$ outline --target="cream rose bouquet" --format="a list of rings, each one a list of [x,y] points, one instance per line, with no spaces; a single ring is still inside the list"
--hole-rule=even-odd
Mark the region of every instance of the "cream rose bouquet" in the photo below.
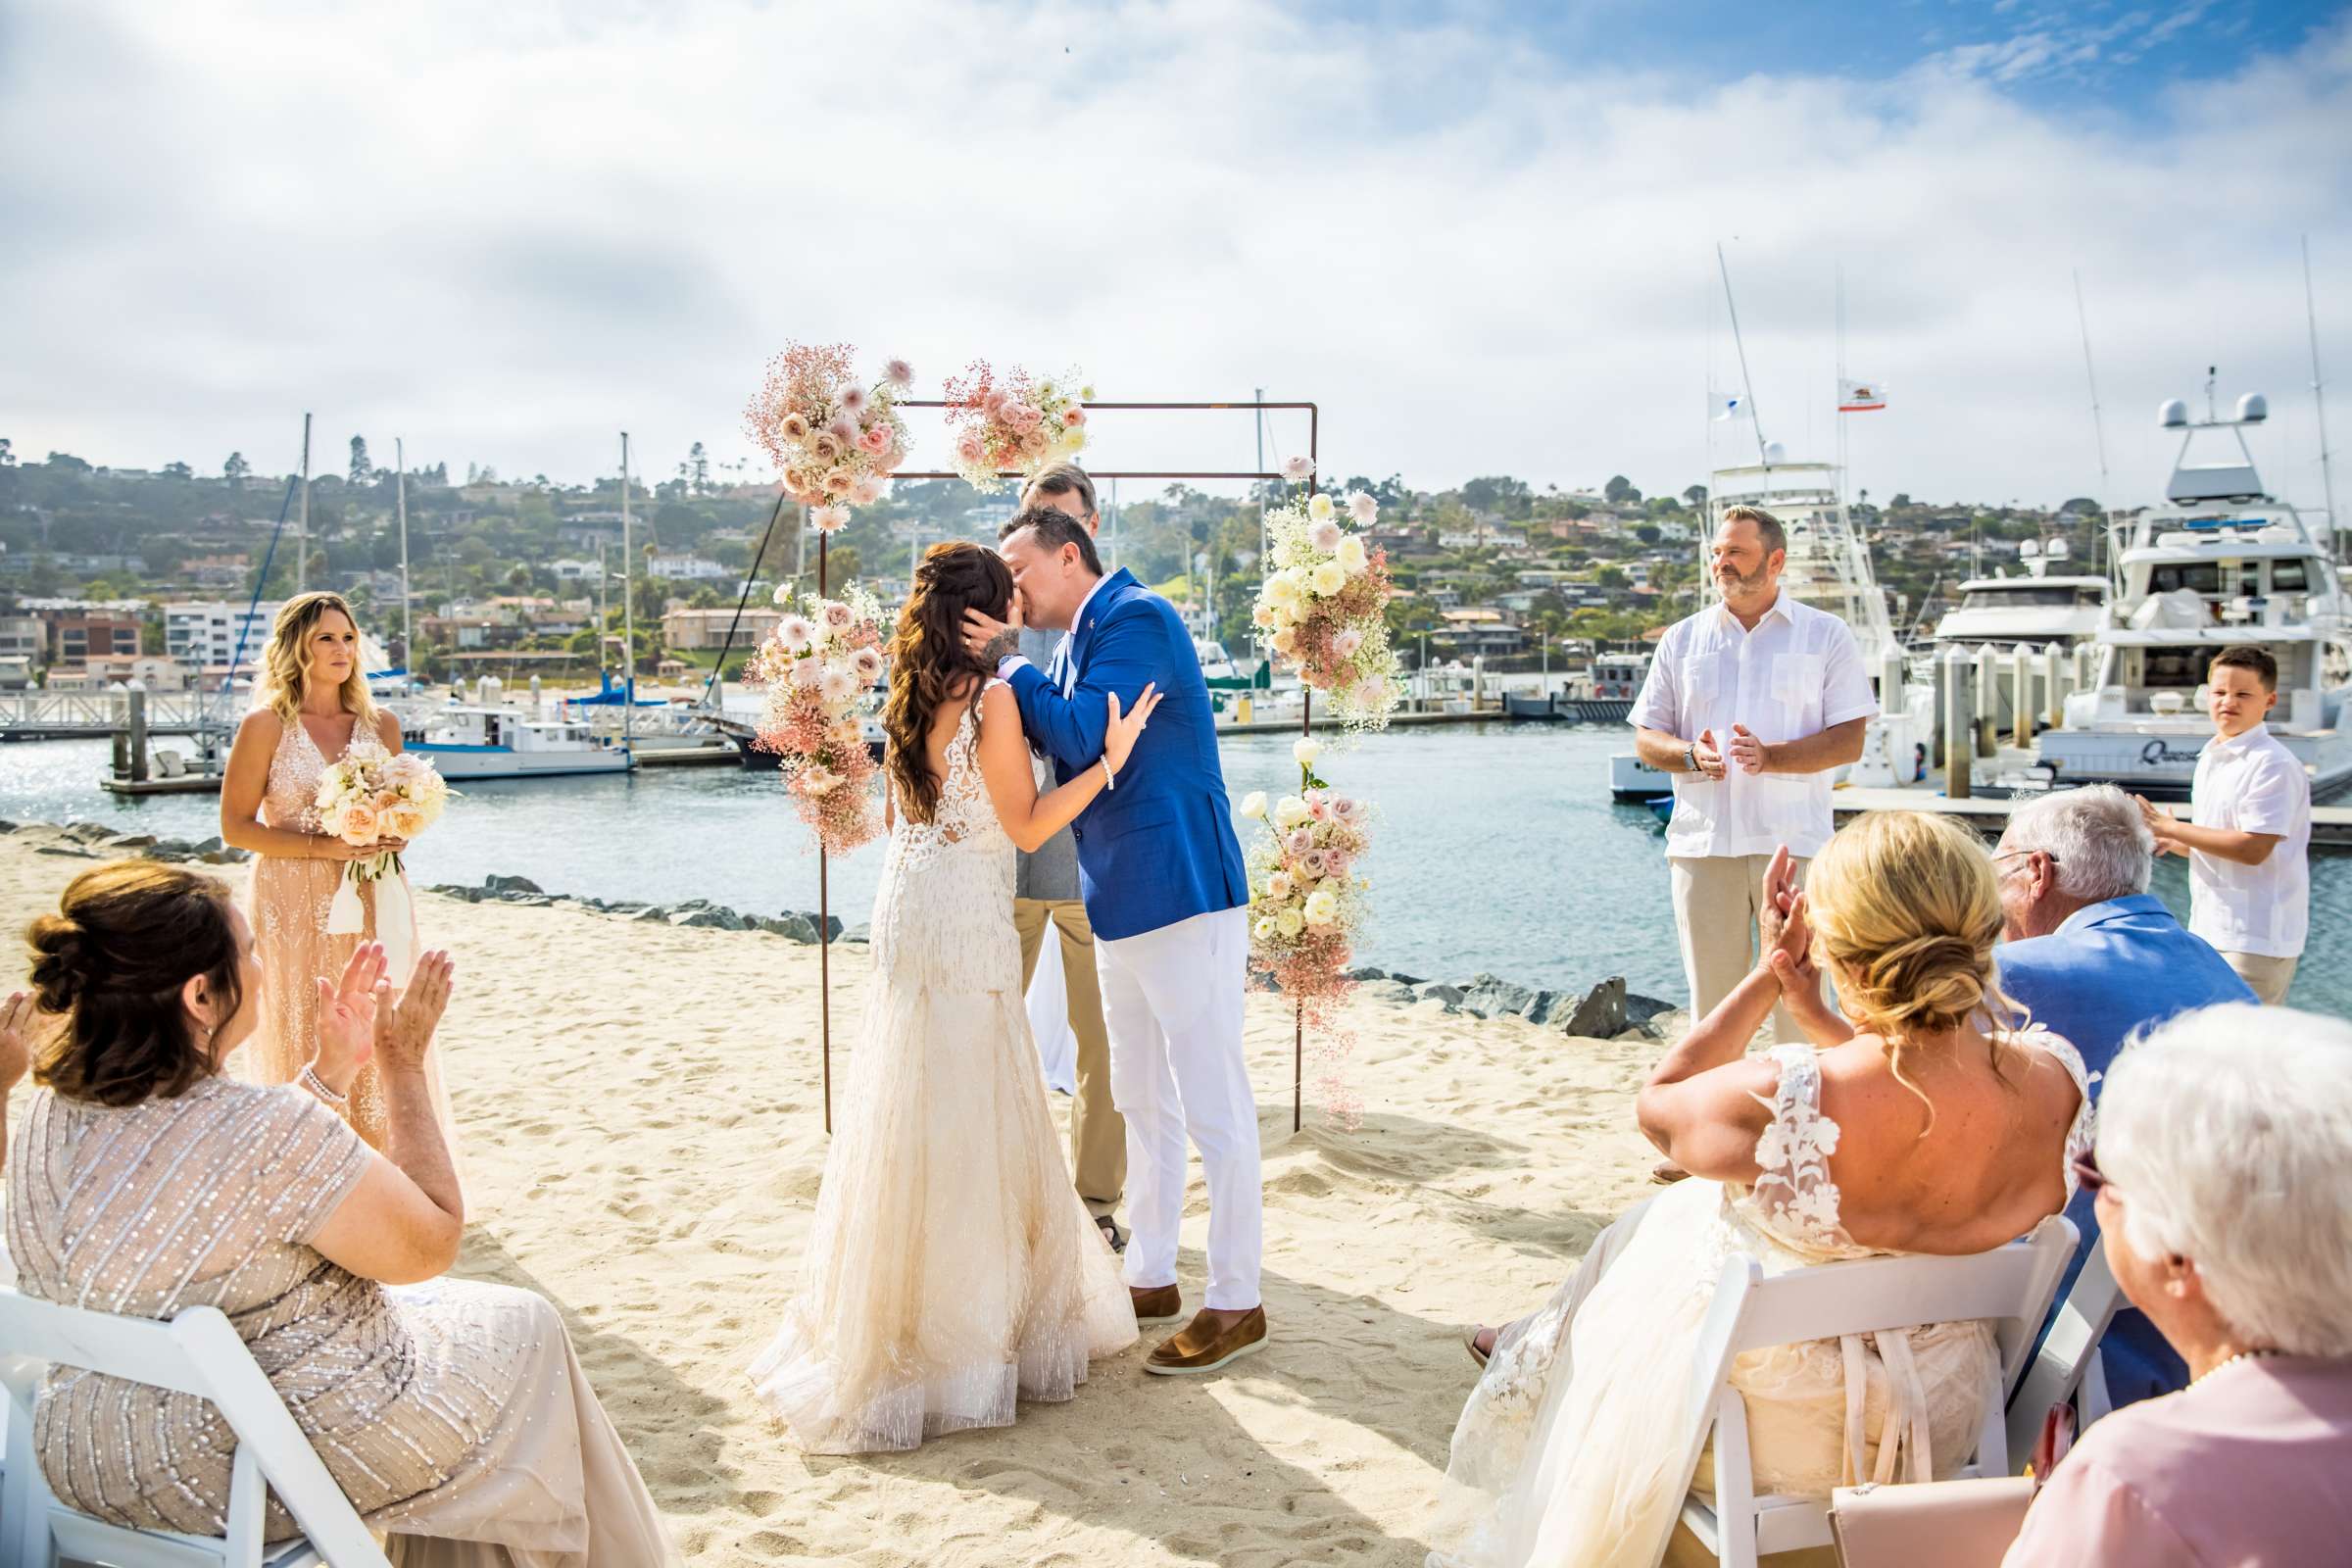
[[[1366,549],[1360,536],[1341,520],[1341,509],[1327,493],[1269,511],[1264,517],[1270,543],[1268,573],[1259,590],[1251,620],[1269,636],[1275,657],[1312,689],[1326,693],[1335,716],[1357,729],[1384,728],[1397,700],[1401,671],[1387,627],[1386,609],[1393,592],[1384,551]],[[1375,498],[1358,490],[1346,499],[1347,519],[1357,529],[1368,527],[1378,517]],[[1293,459],[1285,469],[1301,477],[1312,470],[1305,459]]]
[[[947,380],[944,392],[952,434],[953,467],[959,477],[979,491],[991,492],[1001,488],[1004,471],[1031,475],[1053,463],[1073,460],[1086,445],[1087,404],[1095,395],[1074,370],[1058,380],[1033,378],[1024,369],[997,372],[986,361],[975,361],[962,375]]]
[[[813,346],[792,343],[771,362],[763,386],[746,410],[746,428],[776,464],[784,489],[793,499],[812,508],[809,519],[820,532],[832,533],[848,523],[851,507],[878,502],[908,453],[909,437],[897,404],[912,386],[912,370],[904,360],[890,360],[878,381],[863,382],[855,375],[853,348],[842,344]]]
[[[321,831],[355,847],[367,847],[388,837],[412,842],[439,820],[453,792],[428,760],[412,752],[395,755],[348,758],[327,767],[313,799]],[[360,934],[366,930],[366,910],[357,889],[362,882],[375,885],[377,941],[384,943],[389,972],[404,979],[414,956],[409,952],[413,915],[401,854],[389,851],[348,863],[329,906],[327,932],[336,935]]]
[[[863,737],[861,718],[872,707],[873,690],[884,669],[879,607],[870,595],[855,587],[837,599],[806,594],[796,601],[789,589],[779,589],[775,601],[789,612],[756,653],[748,671],[749,681],[766,690],[757,746],[780,757],[789,791],[800,813],[827,854],[844,855],[876,837],[881,830],[871,785],[877,769]]]

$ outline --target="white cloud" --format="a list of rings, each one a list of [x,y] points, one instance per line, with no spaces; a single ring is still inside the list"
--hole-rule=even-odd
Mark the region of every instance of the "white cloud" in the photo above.
[[[1767,428],[1796,451],[1829,449],[1833,267],[1845,267],[1850,368],[1895,387],[1895,408],[1853,424],[1855,483],[1936,497],[2062,499],[2097,484],[2069,271],[2086,285],[2119,501],[2148,499],[2169,456],[2150,416],[2218,361],[2226,390],[2265,389],[2280,416],[2259,450],[2275,486],[2316,500],[2296,235],[2311,232],[2327,354],[2351,374],[2352,28],[2175,98],[2151,123],[2076,97],[2046,107],[1994,85],[2005,70],[2107,43],[2022,30],[2003,59],[1939,57],[1891,81],[1782,76],[1716,82],[1592,71],[1442,21],[1404,31],[1309,22],[1265,0],[1085,7],[537,4],[338,9],[268,0],[167,9],[115,0],[20,7],[0,64],[0,143],[23,151],[0,174],[0,282],[16,309],[0,375],[0,434],[111,462],[289,465],[303,408],[318,412],[325,467],[355,430],[384,459],[397,432],[415,459],[572,477],[610,469],[621,426],[658,470],[697,440],[745,456],[738,416],[766,354],[791,335],[909,356],[927,386],[970,357],[1086,369],[1106,398],[1310,397],[1322,403],[1325,469],[1447,482],[1491,470],[1576,485],[1621,470],[1652,489],[1702,477],[1707,383],[1733,384],[1711,246],[1726,241]],[[1102,461],[1150,468],[1248,466],[1248,418],[1100,420]]]

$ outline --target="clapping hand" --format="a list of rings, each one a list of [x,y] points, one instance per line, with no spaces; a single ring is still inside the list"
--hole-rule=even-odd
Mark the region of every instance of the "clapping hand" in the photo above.
[[[1705,776],[1721,780],[1726,774],[1726,763],[1711,729],[1704,730],[1691,747],[1691,754],[1698,771]]]
[[[36,1009],[34,1000],[28,992],[19,991],[10,994],[0,1007],[0,1096],[4,1094],[25,1076],[30,1067],[30,1049],[28,1037],[32,1030]]]
[[[1730,760],[1747,773],[1756,774],[1765,770],[1765,745],[1742,725],[1735,723],[1729,754]]]
[[[1758,925],[1767,963],[1782,956],[1800,965],[1809,964],[1811,936],[1805,913],[1805,896],[1798,885],[1795,860],[1785,844],[1777,848],[1764,876]]]
[[[394,999],[384,987],[374,1013],[374,1054],[386,1071],[420,1068],[452,994],[454,967],[450,955],[444,950],[431,950],[418,956],[407,987]]]
[[[381,943],[361,943],[351,956],[339,981],[331,982],[322,976],[316,980],[318,1014],[318,1049],[312,1070],[334,1092],[342,1095],[372,1054],[379,991],[388,965]]]

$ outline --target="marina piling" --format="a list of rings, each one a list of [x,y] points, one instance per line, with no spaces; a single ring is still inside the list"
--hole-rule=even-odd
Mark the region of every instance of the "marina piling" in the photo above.
[[[1943,738],[1944,792],[1948,799],[1966,799],[1970,796],[1972,753],[1969,737],[1973,729],[1972,662],[1959,647],[1948,648],[1940,666],[1942,710],[1940,731]]]
[[[2029,645],[2021,642],[2011,650],[2013,727],[2013,743],[2019,749],[2031,749],[2034,743],[2034,719],[2033,654]]]
[[[1971,676],[1974,700],[1975,752],[1978,757],[1991,759],[1997,755],[1997,671],[1999,657],[1997,650],[1990,643],[1979,647]]]
[[[2064,651],[2054,641],[2043,650],[2042,659],[2046,726],[2055,729],[2063,726],[2065,703],[2068,693],[2068,670]]]
[[[141,682],[129,683],[126,693],[126,728],[124,742],[127,748],[127,776],[132,783],[144,783],[148,780],[149,747],[145,687]]]

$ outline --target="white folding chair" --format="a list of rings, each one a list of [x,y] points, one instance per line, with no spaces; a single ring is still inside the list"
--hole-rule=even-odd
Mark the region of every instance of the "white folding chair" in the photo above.
[[[2098,1346],[2119,1310],[2127,1304],[2109,1266],[2103,1246],[2092,1245],[2083,1267],[2057,1311],[2040,1348],[2011,1400],[2006,1424],[2012,1451],[2030,1451],[2051,1405],[2076,1396],[2079,1429],[2086,1427],[2112,1410]]]
[[[0,1568],[53,1568],[62,1559],[117,1568],[389,1568],[388,1561],[223,1314],[212,1307],[191,1307],[167,1323],[72,1308],[0,1288],[0,1360],[5,1360],[9,1400],[6,1471],[0,1479]],[[223,1538],[127,1529],[70,1509],[51,1493],[31,1452],[31,1397],[47,1362],[78,1367],[204,1398],[214,1405],[237,1437]],[[307,1538],[271,1548],[264,1543],[266,1494],[273,1491]]]
[[[1728,1380],[1736,1357],[1749,1349],[1954,1321],[1992,1320],[2001,1353],[1999,1372],[1988,1375],[1984,1424],[1963,1476],[2010,1474],[2004,1391],[2016,1383],[2076,1242],[2075,1228],[2062,1216],[2051,1216],[2021,1241],[1973,1256],[1869,1258],[1806,1268],[1766,1279],[1755,1260],[1737,1256],[1727,1260],[1704,1322],[1686,1401],[1687,1451],[1680,1474],[1693,1476],[1711,1431],[1714,1439],[1714,1500],[1687,1494],[1680,1519],[1726,1566],[1755,1568],[1759,1555],[1833,1544],[1825,1500],[1778,1494],[1755,1496],[1744,1400]],[[1661,1536],[1646,1561],[1661,1560],[1669,1541]]]

